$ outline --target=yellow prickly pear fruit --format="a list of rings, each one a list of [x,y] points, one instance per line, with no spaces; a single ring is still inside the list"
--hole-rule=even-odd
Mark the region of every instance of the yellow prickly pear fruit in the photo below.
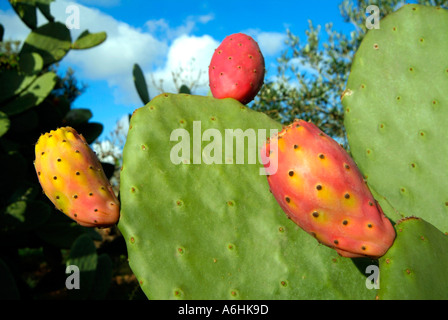
[[[119,218],[119,202],[112,188],[96,155],[87,143],[84,137],[71,127],[63,127],[41,135],[35,146],[35,167],[39,180],[44,192],[58,209],[81,225],[88,227],[106,227],[116,224]]]

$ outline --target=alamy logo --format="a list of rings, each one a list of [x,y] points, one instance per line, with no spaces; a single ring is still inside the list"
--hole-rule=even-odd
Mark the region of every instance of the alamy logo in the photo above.
[[[267,129],[261,129],[256,130],[247,128],[244,132],[242,129],[224,129],[224,139],[221,131],[217,129],[211,128],[207,129],[202,132],[201,125],[201,121],[193,121],[192,138],[190,132],[185,129],[181,128],[173,130],[170,137],[170,141],[179,141],[171,148],[170,157],[171,162],[176,165],[181,164],[199,164],[203,163],[208,165],[213,164],[244,164],[247,156],[247,164],[256,164],[258,159],[259,163],[266,165],[266,169],[260,168],[259,175],[267,175],[266,170],[269,170],[269,174],[274,174],[277,170],[277,161],[269,161],[269,163],[263,163],[260,151],[266,140]],[[270,136],[277,133],[278,129],[270,129]],[[202,142],[208,142],[203,149]]]
[[[80,272],[79,268],[75,265],[68,265],[65,272],[66,274],[70,274],[67,278],[65,282],[66,288],[70,290],[75,289],[80,289]]]
[[[365,283],[368,290],[369,289],[379,289],[380,287],[379,280],[380,274],[379,267],[375,265],[368,265],[365,272],[366,274],[370,274],[367,278]]]
[[[366,9],[366,14],[370,14],[366,19],[366,28],[369,29],[380,29],[380,11],[377,5],[369,5]]]

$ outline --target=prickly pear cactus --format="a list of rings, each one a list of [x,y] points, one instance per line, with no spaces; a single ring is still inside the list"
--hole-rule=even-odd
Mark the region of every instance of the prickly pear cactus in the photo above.
[[[133,113],[123,156],[120,187],[121,213],[118,225],[126,242],[130,265],[146,295],[152,299],[374,299],[375,291],[366,288],[365,266],[376,262],[366,258],[351,259],[340,257],[334,250],[319,244],[286,216],[269,190],[263,166],[258,160],[259,148],[272,133],[271,129],[280,130],[281,126],[263,114],[252,111],[235,100],[179,94],[163,94]],[[245,147],[237,147],[242,141]]]
[[[448,283],[448,276],[446,271],[448,268],[448,236],[441,232],[431,224],[422,219],[413,217],[409,217],[398,221],[395,227],[397,232],[397,238],[392,248],[380,260],[380,285],[377,298],[382,299],[392,299],[396,300],[405,299],[419,300],[424,299],[429,299],[434,300],[441,299],[448,300],[448,292],[446,284]]]
[[[45,66],[46,67],[61,60],[66,55],[70,49],[72,44],[71,41],[72,41],[70,31],[63,22],[49,22],[33,30],[27,37],[21,49],[20,54],[35,52],[41,55]]]
[[[402,7],[382,20],[379,29],[371,29],[365,37],[356,54],[346,88],[341,98],[345,109],[345,125],[352,154],[369,185],[373,189],[385,199],[404,217],[413,215],[421,217],[444,232],[448,231],[448,197],[446,192],[448,185],[446,160],[448,159],[447,129],[448,109],[448,57],[445,53],[448,48],[448,11],[441,8],[410,4]]]

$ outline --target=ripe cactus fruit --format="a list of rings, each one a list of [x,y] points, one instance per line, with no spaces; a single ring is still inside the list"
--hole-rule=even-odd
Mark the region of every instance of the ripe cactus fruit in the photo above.
[[[259,91],[263,83],[265,72],[265,64],[263,56],[256,41],[251,37],[242,33],[237,33],[226,37],[213,54],[209,67],[209,83],[211,92],[214,97],[219,99],[226,98],[233,98],[244,104],[246,104],[253,100],[256,95]]]
[[[264,165],[270,161],[277,161],[277,172],[271,173],[265,165],[268,176],[268,180],[272,193],[286,214],[305,231],[312,235],[321,243],[335,249],[341,256],[350,258],[361,257],[377,258],[385,254],[394,241],[395,233],[393,226],[386,216],[366,185],[360,172],[355,163],[344,149],[334,140],[313,124],[302,120],[295,120],[292,124],[284,128],[277,136],[271,137],[261,150],[261,154]]]
[[[97,157],[82,135],[78,134],[72,127],[63,127],[41,135],[35,147],[35,167],[39,180],[44,192],[58,209],[81,225],[88,227],[104,227],[112,225],[118,221],[120,205]]]

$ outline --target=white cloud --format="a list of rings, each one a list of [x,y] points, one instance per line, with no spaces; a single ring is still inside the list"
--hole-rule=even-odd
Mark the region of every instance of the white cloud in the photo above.
[[[179,75],[182,81],[187,85],[196,80],[200,76],[200,86],[196,88],[197,94],[206,94],[208,91],[208,67],[214,51],[220,43],[208,35],[205,35],[200,37],[184,35],[175,39],[171,45],[168,52],[166,64],[162,67],[153,72],[147,73],[146,77],[149,78],[153,77],[156,81],[162,80],[164,84],[164,88],[166,92],[176,92],[172,78],[172,72],[185,71]],[[181,80],[178,85],[183,85]]]
[[[286,33],[272,32],[265,32],[253,29],[249,29],[242,32],[249,35],[254,38],[257,42],[264,56],[275,56],[279,54],[285,47]]]
[[[206,14],[208,15],[194,16],[188,16],[184,22],[180,26],[174,27],[170,25],[169,21],[163,18],[155,20],[149,20],[144,24],[147,28],[149,33],[157,35],[161,38],[172,40],[178,37],[186,34],[190,34],[194,30],[198,23],[205,24],[214,19],[214,14]]]

